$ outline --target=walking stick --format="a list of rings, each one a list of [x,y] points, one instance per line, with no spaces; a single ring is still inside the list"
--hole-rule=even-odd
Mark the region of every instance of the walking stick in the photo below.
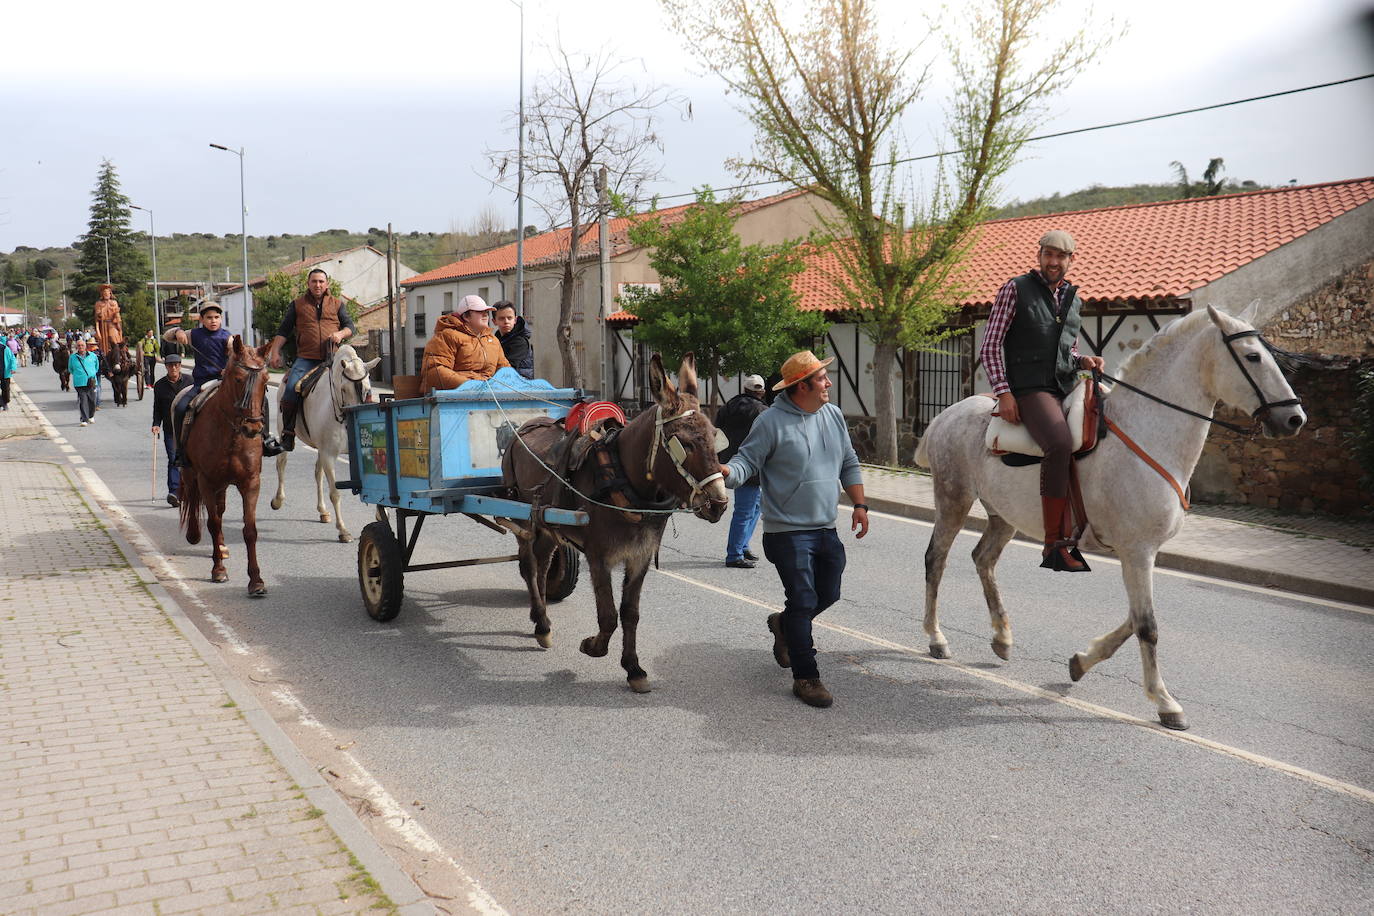
[[[156,501],[156,485],[157,471],[156,467],[157,461],[157,448],[159,436],[155,432],[152,436],[152,457],[150,485],[150,500]]]

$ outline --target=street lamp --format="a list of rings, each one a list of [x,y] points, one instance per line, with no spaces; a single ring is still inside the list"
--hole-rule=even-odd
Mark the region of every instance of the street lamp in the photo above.
[[[162,325],[162,319],[161,306],[158,297],[159,290],[157,269],[154,212],[150,209],[131,203],[129,207],[149,213],[150,223],[150,234],[152,249],[153,295],[153,301],[154,319],[156,327],[160,329]]]
[[[29,289],[25,284],[16,284],[24,290],[24,326],[27,327],[31,325],[28,306],[28,297]]]
[[[518,149],[517,180],[517,243],[516,290],[515,302],[517,315],[524,316],[523,288],[524,262],[523,254],[524,226],[524,150],[525,138],[524,87],[524,5],[516,0],[508,0],[520,10],[519,52]]]
[[[244,147],[235,150],[221,144],[209,143],[209,147],[233,153],[239,157],[240,161],[241,223],[243,288],[244,309],[242,327],[242,333],[245,341],[251,340],[251,293],[249,285],[247,244],[246,237],[246,200],[244,192]]]
[[[104,244],[106,275],[106,281],[107,285],[111,285],[111,278],[109,254],[109,237],[95,233],[91,233],[92,236],[103,240]]]

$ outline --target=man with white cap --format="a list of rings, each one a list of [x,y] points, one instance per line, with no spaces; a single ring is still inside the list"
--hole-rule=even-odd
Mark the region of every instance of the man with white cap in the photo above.
[[[767,617],[767,625],[774,638],[773,655],[780,667],[793,669],[793,694],[808,705],[825,709],[834,699],[820,680],[812,635],[812,620],[839,599],[846,552],[835,530],[838,494],[841,486],[853,503],[852,527],[862,539],[870,528],[859,462],[842,412],[828,401],[832,383],[825,369],[834,359],[819,360],[811,351],[801,351],[785,360],[775,389],[782,392],[756,422],[736,454],[722,468],[726,486],[735,490],[759,474],[762,488],[763,545],[765,556],[776,567],[785,591],[784,612]]]
[[[421,373],[421,387],[424,392],[454,388],[469,380],[491,378],[499,367],[510,367],[499,341],[488,324],[490,307],[479,295],[466,295],[452,313],[440,317],[436,323],[434,333],[424,350]]]
[[[1008,281],[999,291],[990,313],[980,357],[997,401],[997,414],[1012,424],[1023,424],[1044,453],[1040,468],[1040,489],[1045,535],[1042,568],[1071,572],[1090,571],[1068,538],[1072,533],[1072,523],[1066,519],[1072,449],[1070,432],[1062,408],[1062,400],[1073,389],[1078,369],[1102,369],[1105,361],[1099,356],[1079,356],[1076,344],[1081,321],[1081,304],[1076,288],[1065,280],[1073,261],[1076,242],[1066,230],[1051,230],[1039,240],[1038,268]]]
[[[721,461],[729,461],[747,437],[757,417],[768,408],[764,402],[765,384],[760,375],[745,375],[742,382],[743,391],[729,400],[716,415],[715,426],[727,437],[729,444],[719,455]],[[734,508],[729,530],[725,563],[726,567],[753,569],[758,559],[748,548],[760,514],[760,486],[757,474],[747,482],[736,487],[733,495]]]

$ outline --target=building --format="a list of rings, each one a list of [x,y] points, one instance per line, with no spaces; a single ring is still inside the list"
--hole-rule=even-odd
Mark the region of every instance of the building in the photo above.
[[[615,297],[628,286],[657,284],[659,278],[649,265],[649,252],[630,243],[627,236],[633,217],[608,220],[608,279],[603,296],[598,266],[601,255],[596,224],[586,227],[579,243],[572,318],[573,340],[588,390],[620,398],[648,392],[641,356],[627,338],[610,331],[605,317],[616,311]],[[406,372],[416,374],[437,318],[450,312],[464,295],[477,294],[489,303],[514,298],[517,244],[512,243],[412,277],[402,283],[411,302],[406,328]],[[571,229],[558,229],[524,239],[524,310],[533,335],[536,376],[567,385],[555,336],[562,284],[562,264],[571,241]],[[736,211],[736,231],[743,242],[775,244],[804,237],[820,224],[816,207],[823,206],[814,196],[796,190],[740,204]],[[678,219],[692,204],[657,211],[659,219]]]

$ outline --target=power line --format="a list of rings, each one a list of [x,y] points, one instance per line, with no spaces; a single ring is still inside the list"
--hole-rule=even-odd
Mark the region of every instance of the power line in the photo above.
[[[1344,79],[1230,101],[1100,125],[1050,133],[1027,138],[1023,143],[1029,143],[1107,129],[1132,125],[1271,99],[1355,82],[1374,78],[1374,72]],[[771,179],[741,184],[714,190],[728,192],[780,184],[802,184],[798,179]],[[893,161],[892,166],[933,159],[975,151],[971,149],[959,149],[915,156]],[[696,198],[696,191],[665,195],[657,195],[649,200],[667,200],[681,198]],[[638,199],[635,203],[645,202]]]

